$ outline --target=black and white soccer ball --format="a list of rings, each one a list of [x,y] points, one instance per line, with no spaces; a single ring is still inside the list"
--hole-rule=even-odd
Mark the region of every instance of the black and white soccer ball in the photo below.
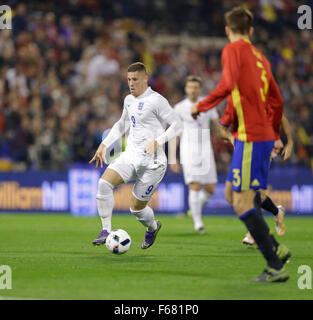
[[[128,233],[124,230],[120,229],[116,229],[111,231],[106,240],[106,246],[109,251],[115,254],[121,254],[125,253],[130,249],[131,245],[131,239]]]

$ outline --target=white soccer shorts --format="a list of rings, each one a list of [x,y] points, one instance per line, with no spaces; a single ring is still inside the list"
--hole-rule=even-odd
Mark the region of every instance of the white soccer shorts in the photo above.
[[[165,174],[167,166],[164,164],[159,164],[157,167],[153,166],[142,165],[140,161],[132,162],[128,153],[124,152],[107,167],[117,172],[122,178],[125,184],[131,181],[135,181],[132,193],[138,200],[143,201],[149,201],[163,178]]]
[[[185,184],[189,184],[192,182],[203,184],[217,184],[217,178],[216,165],[213,152],[212,151],[208,153],[206,158],[204,157],[197,159],[196,157],[192,158],[185,158],[182,164],[184,178]]]

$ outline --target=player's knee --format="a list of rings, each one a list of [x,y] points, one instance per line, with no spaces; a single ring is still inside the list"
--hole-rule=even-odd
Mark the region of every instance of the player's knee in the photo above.
[[[215,190],[215,184],[212,184],[208,185],[204,185],[203,187],[206,192],[212,195],[214,194]]]
[[[200,191],[201,188],[199,183],[193,182],[192,181],[189,185],[189,190]]]
[[[237,214],[241,214],[255,207],[255,196],[256,194],[254,190],[246,190],[248,191],[238,192],[233,192],[233,207]]]
[[[114,186],[109,182],[101,178],[100,178],[98,182],[98,188],[96,197],[98,200],[102,200],[106,199],[112,195],[113,193]]]
[[[232,202],[232,196],[231,192],[229,192],[225,191],[225,198],[227,202],[231,205],[233,205]]]
[[[101,179],[106,181],[115,187],[125,182],[118,172],[109,168],[107,168],[104,172],[101,178]]]
[[[245,204],[245,199],[242,198],[244,197],[237,197],[234,199],[232,199],[232,205],[234,209],[237,213],[241,213],[245,211],[246,203]]]

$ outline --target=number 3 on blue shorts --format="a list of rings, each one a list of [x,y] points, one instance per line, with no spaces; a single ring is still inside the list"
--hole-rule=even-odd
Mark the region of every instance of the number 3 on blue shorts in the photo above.
[[[233,174],[233,179],[232,184],[236,187],[240,186],[241,182],[240,171],[240,169],[234,169],[232,170]]]

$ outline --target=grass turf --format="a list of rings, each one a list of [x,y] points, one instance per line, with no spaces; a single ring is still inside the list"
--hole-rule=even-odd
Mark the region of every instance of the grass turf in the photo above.
[[[126,254],[119,256],[109,253],[104,246],[94,247],[90,244],[99,231],[100,223],[99,218],[75,218],[68,215],[10,215],[0,214],[0,265],[9,265],[12,269],[12,290],[0,290],[1,298],[51,299],[192,299],[313,299],[313,290],[299,290],[297,283],[300,276],[297,272],[299,265],[308,265],[313,269],[313,217],[286,217],[287,233],[282,238],[276,237],[292,250],[293,257],[287,268],[291,276],[287,283],[264,284],[250,282],[250,279],[258,275],[265,268],[265,262],[258,250],[244,247],[240,242],[246,230],[244,226],[237,218],[228,216],[210,216],[204,218],[207,233],[203,235],[194,234],[191,218],[176,218],[172,216],[158,215],[163,225],[156,242],[150,249],[142,250],[140,244],[144,235],[144,228],[130,215],[114,215],[113,220],[113,227],[126,229],[132,237],[132,247]],[[270,227],[274,226],[273,219],[267,217]]]

